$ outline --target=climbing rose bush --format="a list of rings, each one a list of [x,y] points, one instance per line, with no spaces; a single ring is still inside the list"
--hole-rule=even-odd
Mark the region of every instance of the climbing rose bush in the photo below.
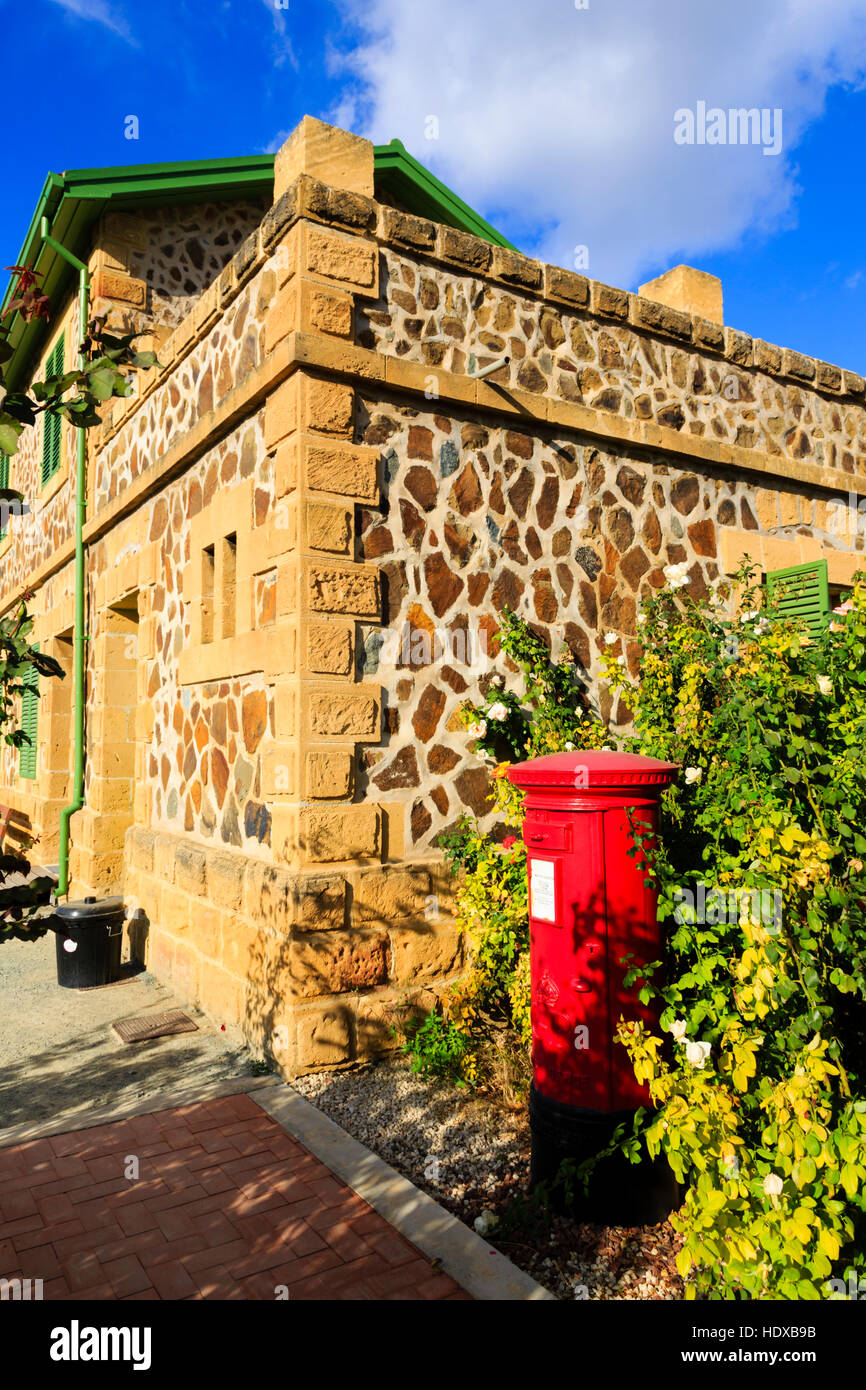
[[[684,1237],[678,1264],[689,1298],[845,1298],[848,1276],[860,1277],[864,1263],[866,1148],[866,930],[866,770],[866,576],[858,576],[852,596],[819,634],[781,616],[744,568],[731,592],[695,601],[674,566],[665,589],[644,605],[631,676],[620,638],[612,634],[602,644],[605,678],[633,713],[633,727],[619,747],[679,763],[683,772],[662,800],[659,836],[651,843],[637,822],[634,842],[648,860],[667,940],[666,962],[631,982],[645,1001],[658,996],[660,1031],[620,1025],[617,1036],[654,1103],[619,1140],[631,1157],[664,1153],[684,1188],[683,1204],[672,1220]],[[465,984],[443,1007],[468,1044],[480,1037],[490,1002],[529,1043],[528,933],[525,856],[521,840],[490,839],[469,822],[444,847],[454,866],[464,872],[457,907],[469,937],[471,963]],[[611,734],[588,710],[571,656],[552,662],[546,647],[519,619],[505,615],[501,649],[524,679],[523,695],[497,683],[465,716],[480,755],[493,762],[496,806],[517,833],[522,818],[519,797],[504,778],[508,761],[566,749],[614,746]]]
[[[659,844],[646,846],[667,933],[667,980],[642,984],[643,997],[658,994],[664,1037],[621,1025],[618,1035],[657,1109],[639,1119],[637,1130],[652,1154],[663,1152],[687,1190],[675,1223],[685,1238],[678,1262],[689,1296],[808,1299],[846,1296],[832,1281],[862,1271],[866,1164],[866,1010],[866,767],[866,576],[858,577],[851,599],[819,634],[781,617],[745,570],[740,574],[736,610],[722,601],[697,602],[668,589],[644,607],[640,667],[633,682],[615,662],[615,646],[604,655],[608,677],[634,714],[634,751],[678,762],[684,773],[664,798]]]
[[[456,911],[465,934],[469,964],[463,980],[443,1000],[443,1026],[448,1030],[449,1056],[460,1055],[459,1069],[445,1063],[440,1028],[412,1030],[410,1044],[419,1071],[448,1075],[466,1085],[476,1086],[489,1080],[491,1057],[502,1056],[493,1045],[504,1027],[516,1033],[523,1055],[523,1083],[527,1082],[530,1035],[529,936],[526,857],[522,836],[522,795],[506,778],[509,762],[570,748],[604,746],[607,732],[584,703],[574,661],[568,653],[553,663],[546,645],[519,619],[507,611],[503,616],[499,637],[502,652],[522,677],[523,695],[506,688],[502,674],[490,677],[483,703],[463,707],[463,724],[474,735],[476,754],[492,766],[491,797],[505,835],[489,836],[467,817],[452,833],[443,836],[440,843],[454,871],[460,874]]]

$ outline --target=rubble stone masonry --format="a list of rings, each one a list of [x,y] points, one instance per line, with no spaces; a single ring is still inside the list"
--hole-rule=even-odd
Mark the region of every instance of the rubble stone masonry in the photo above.
[[[846,583],[863,560],[848,501],[866,495],[866,384],[860,377],[653,301],[586,280],[374,201],[371,145],[307,120],[278,157],[275,202],[247,233],[249,207],[224,221],[226,259],[190,224],[201,245],[178,282],[159,236],[172,217],[152,212],[147,225],[103,228],[93,258],[111,306],[123,317],[124,276],[145,286],[135,311],[158,343],[160,366],[140,374],[135,397],[113,403],[90,445],[87,542],[89,635],[86,809],[73,818],[73,893],[122,891],[133,906],[132,945],[152,969],[275,1058],[287,1075],[368,1057],[392,1043],[391,1025],[409,1010],[428,1007],[463,967],[463,944],[453,917],[453,886],[436,847],[439,834],[468,810],[490,826],[486,773],[457,717],[462,702],[479,698],[495,672],[514,678],[497,650],[498,617],[507,606],[579,658],[596,708],[615,726],[625,718],[597,679],[604,632],[619,633],[632,671],[637,666],[637,607],[670,563],[687,562],[692,592],[704,593],[747,554],[764,570],[827,555],[832,583]],[[72,590],[71,490],[67,471],[53,496],[13,522],[0,554],[0,609],[31,585],[38,636],[71,670]],[[24,809],[40,833],[43,862],[56,859],[57,817],[69,790],[70,683],[53,683],[41,702],[38,778],[25,784],[6,749],[0,798]],[[12,482],[37,500],[38,428],[25,436]],[[504,356],[509,364],[481,382],[474,373]]]

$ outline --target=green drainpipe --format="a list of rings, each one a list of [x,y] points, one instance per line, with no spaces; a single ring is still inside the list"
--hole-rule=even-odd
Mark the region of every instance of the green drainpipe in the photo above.
[[[84,806],[85,636],[85,578],[83,532],[86,508],[86,430],[79,428],[77,432],[75,527],[75,579],[74,664],[74,748],[73,801],[61,810],[58,880],[55,897],[67,896],[69,883],[69,845],[71,817]],[[89,318],[89,298],[90,280],[87,266],[50,235],[48,217],[41,219],[42,240],[79,272],[79,342],[84,344]],[[83,350],[79,355],[79,369],[87,365]]]

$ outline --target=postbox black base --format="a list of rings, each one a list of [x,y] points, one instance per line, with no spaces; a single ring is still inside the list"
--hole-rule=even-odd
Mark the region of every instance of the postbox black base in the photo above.
[[[533,1189],[544,1182],[553,1208],[577,1220],[615,1226],[655,1225],[664,1220],[680,1203],[678,1186],[666,1161],[662,1158],[633,1165],[620,1153],[603,1160],[594,1171],[586,1194],[580,1183],[570,1185],[556,1180],[563,1160],[580,1163],[602,1151],[610,1141],[618,1124],[632,1119],[632,1111],[608,1113],[579,1109],[548,1099],[532,1086],[530,1094],[531,1162],[530,1181]]]

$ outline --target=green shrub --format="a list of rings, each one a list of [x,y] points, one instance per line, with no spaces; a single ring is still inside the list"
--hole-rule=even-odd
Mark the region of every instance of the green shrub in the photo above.
[[[687,1192],[675,1222],[685,1241],[677,1263],[690,1296],[804,1299],[845,1296],[838,1281],[864,1269],[866,1149],[866,832],[866,576],[858,577],[851,601],[818,636],[779,615],[744,570],[737,581],[738,610],[726,594],[701,602],[682,596],[676,568],[667,588],[643,607],[640,648],[626,653],[618,636],[604,647],[605,676],[633,712],[634,726],[620,747],[680,763],[683,773],[662,799],[659,837],[651,844],[637,825],[634,840],[649,860],[667,938],[665,980],[634,982],[645,1000],[658,993],[661,1031],[620,1026],[618,1036],[656,1108],[639,1114],[626,1151],[664,1153]],[[469,822],[444,847],[453,866],[463,874],[457,909],[471,943],[466,981],[444,1001],[445,1022],[477,1050],[493,1017],[509,1022],[528,1041],[528,935],[525,855],[520,839],[496,845]],[[525,697],[493,687],[482,705],[465,711],[485,757],[529,757],[563,749],[611,746],[612,736],[586,709],[570,658],[551,663],[544,645],[519,619],[505,615],[502,646],[525,678]],[[500,763],[493,775],[496,803],[510,824],[520,827],[521,807]],[[701,891],[712,908],[697,920]]]
[[[426,1079],[436,1077],[449,1080],[459,1087],[472,1087],[477,1079],[470,1039],[452,1023],[437,1013],[431,1013],[422,1020],[414,1020],[406,1025],[406,1040],[401,1050],[412,1058],[411,1070]]]
[[[662,1028],[674,1042],[621,1026],[619,1035],[657,1107],[638,1126],[652,1153],[662,1151],[689,1190],[675,1223],[685,1236],[678,1264],[690,1295],[811,1299],[833,1296],[828,1280],[863,1266],[866,1091],[864,1084],[866,926],[866,768],[866,576],[860,576],[848,606],[818,636],[780,616],[742,572],[739,614],[727,614],[719,600],[699,603],[668,590],[645,606],[639,676],[630,683],[610,650],[607,671],[635,715],[634,749],[681,763],[684,772],[664,798],[660,845],[647,846],[659,892],[659,915],[668,930],[667,982],[658,988]],[[707,896],[698,921],[698,886]]]

